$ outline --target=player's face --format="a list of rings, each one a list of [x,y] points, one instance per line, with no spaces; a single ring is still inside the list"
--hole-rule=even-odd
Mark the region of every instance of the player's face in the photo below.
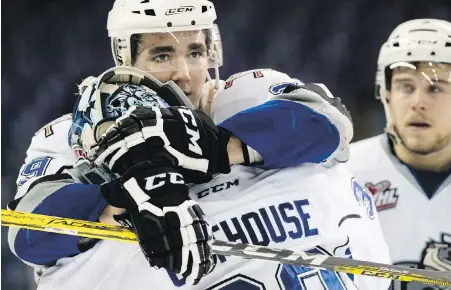
[[[396,130],[406,148],[411,151],[418,154],[427,154],[439,151],[448,146],[451,146],[451,64],[436,64],[427,62],[423,62],[416,65],[416,69],[404,67],[398,67],[393,70],[391,85],[391,90],[388,95],[390,113],[395,125]]]
[[[205,34],[201,31],[185,31],[181,32],[144,34],[141,39],[137,58],[134,66],[150,73],[155,77],[162,82],[166,82],[172,80],[182,89],[189,98],[195,107],[198,107],[203,87],[207,77],[208,61],[206,42]]]

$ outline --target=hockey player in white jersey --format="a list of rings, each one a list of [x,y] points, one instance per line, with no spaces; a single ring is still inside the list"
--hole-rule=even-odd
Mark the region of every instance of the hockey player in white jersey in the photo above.
[[[390,254],[393,263],[406,266],[451,272],[451,176],[451,22],[432,19],[416,19],[401,24],[391,34],[380,50],[376,82],[377,88],[377,97],[381,99],[387,117],[386,133],[351,144],[351,158],[348,163],[352,171],[371,191],[380,216],[382,227],[390,249]],[[402,286],[395,282],[395,289],[443,289],[424,286],[414,283]]]
[[[318,163],[327,158],[346,158],[346,154],[341,154],[352,136],[352,126],[345,109],[339,99],[332,97],[325,87],[311,85],[296,89],[296,94],[282,94],[283,89],[291,83],[299,83],[283,74],[269,70],[257,70],[238,75],[213,87],[206,85],[206,98],[201,98],[208,67],[220,65],[221,56],[217,30],[213,23],[216,17],[213,5],[206,1],[191,1],[193,9],[186,9],[187,1],[117,1],[110,15],[109,24],[114,56],[125,65],[132,65],[150,72],[161,81],[175,81],[152,87],[166,98],[177,94],[182,100],[184,92],[196,108],[208,108],[211,92],[217,91],[211,107],[217,103],[229,106],[230,119],[223,113],[218,113],[221,124],[218,128],[211,126],[209,133],[198,137],[192,135],[183,139],[176,136],[186,136],[185,121],[181,114],[172,119],[172,123],[177,125],[165,133],[172,142],[179,142],[180,147],[188,151],[193,140],[198,142],[203,153],[201,165],[188,166],[176,158],[186,182],[198,182],[211,179],[213,173],[230,172],[230,164],[260,162],[263,168],[282,168],[308,162]],[[95,168],[83,176],[77,176],[71,168],[76,160],[71,151],[83,152],[78,148],[70,148],[67,139],[73,116],[65,116],[47,125],[35,135],[18,178],[18,192],[14,201],[8,206],[12,209],[57,216],[65,216],[93,221],[111,216],[107,202],[99,190],[99,184],[110,178]],[[60,258],[76,256],[94,246],[92,241],[71,237],[25,230],[10,229],[9,240],[12,251],[26,263],[44,269],[53,266]],[[173,270],[175,266],[183,266],[183,274],[192,280],[202,277],[214,263],[207,264],[212,254],[208,251],[210,234],[202,226],[198,233],[204,236],[192,238],[190,245],[201,244],[204,248],[198,251],[197,264],[192,262],[193,254],[187,257],[180,253],[181,245],[174,245],[168,250],[180,264],[165,267]],[[261,91],[252,92],[242,91],[234,97],[236,104],[224,102],[218,97],[231,87],[237,78],[244,80],[246,76],[269,85]],[[202,116],[197,125],[206,127],[210,122],[207,116]],[[196,207],[195,202],[189,201],[184,213]],[[137,80],[146,80],[143,76],[135,71],[134,76]],[[94,85],[97,79],[88,79],[85,84]],[[186,108],[187,114],[200,115],[193,110]],[[174,205],[181,205],[186,200],[178,200]],[[224,135],[218,134],[221,127],[223,132],[231,132]],[[254,83],[240,88],[255,87]],[[120,102],[107,109],[121,106]],[[154,22],[149,20],[152,15],[156,17]]]
[[[178,231],[171,227],[171,221],[182,219],[174,214],[184,213],[182,207],[192,205],[196,216],[186,228],[187,240],[191,239],[190,229],[196,232],[196,225],[208,227],[200,207],[208,218],[214,238],[251,244],[303,250],[313,253],[384,262],[388,263],[388,254],[376,212],[369,193],[341,165],[326,169],[323,165],[310,164],[282,169],[267,170],[257,167],[234,165],[229,174],[216,174],[211,182],[189,186],[189,199],[178,210],[163,205],[188,193],[188,187],[183,182],[186,175],[182,177],[170,161],[179,158],[178,143],[165,133],[172,115],[185,112],[185,107],[160,108],[168,105],[153,92],[142,86],[118,83],[110,79],[105,84],[100,82],[86,88],[78,105],[71,138],[83,153],[79,161],[91,160],[95,164],[105,164],[108,168],[121,174],[121,178],[101,185],[99,189],[109,204],[126,209],[127,213],[122,215],[138,235],[141,246],[108,241],[94,242],[90,248],[74,257],[63,258],[44,272],[39,281],[39,290],[67,289],[288,289],[387,289],[389,282],[381,279],[335,273],[330,271],[285,265],[273,262],[219,256],[214,270],[204,277],[194,286],[181,275],[176,275],[169,266],[172,256],[163,256],[168,266],[160,267],[157,254],[168,249],[163,242],[159,247],[146,241],[158,238],[161,226],[166,243],[172,244],[177,239]],[[235,79],[236,83],[221,95],[226,100],[241,91],[241,85],[268,84],[263,78],[257,79],[250,73]],[[232,107],[217,107],[213,104],[211,113],[213,118],[231,113]],[[184,157],[184,165],[201,164],[198,154],[190,154],[190,158]],[[289,86],[286,95],[295,97],[303,86]],[[188,247],[195,263],[197,250]],[[264,90],[268,97],[272,97],[269,86]],[[159,207],[165,215],[167,221],[159,215]],[[137,120],[139,124],[138,130],[131,127]],[[195,116],[195,124],[202,118]],[[77,172],[73,172],[73,177],[77,179]],[[149,262],[158,267],[149,267]],[[177,137],[183,140],[184,134]]]

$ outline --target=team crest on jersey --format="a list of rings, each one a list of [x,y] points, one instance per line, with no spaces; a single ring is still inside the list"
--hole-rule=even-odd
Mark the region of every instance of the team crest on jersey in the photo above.
[[[387,180],[383,180],[375,184],[369,182],[365,184],[365,185],[371,193],[376,207],[377,211],[380,211],[392,208],[396,206],[398,199],[397,188],[391,186],[391,182]]]
[[[405,261],[394,263],[397,265],[413,268],[430,270],[439,271],[451,271],[451,233],[442,233],[439,241],[432,240],[426,243],[425,247],[422,253],[422,259],[418,262],[409,261]],[[401,289],[412,290],[425,289],[427,288],[423,288],[425,285],[414,282],[407,283],[398,281],[394,281],[391,289]],[[436,290],[449,289],[447,288],[442,288],[439,286],[429,286],[429,284],[427,289]]]
[[[451,234],[447,233],[442,233],[441,238],[439,242],[435,241],[431,241],[427,243],[426,248],[423,252],[422,261],[424,267],[430,269],[440,271],[451,271]]]

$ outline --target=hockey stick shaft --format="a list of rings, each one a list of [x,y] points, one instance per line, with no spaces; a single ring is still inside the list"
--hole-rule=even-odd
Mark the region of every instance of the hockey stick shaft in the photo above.
[[[414,281],[427,284],[446,286],[451,286],[451,272],[447,272],[431,271],[377,263],[309,253],[301,251],[295,251],[259,246],[249,245],[225,241],[213,240],[213,252],[218,255],[235,256],[246,258],[253,258],[274,261],[284,264],[289,264],[299,266],[306,266],[322,268],[338,272],[384,278],[409,282]],[[91,222],[67,218],[47,216],[38,214],[10,211],[1,209],[1,225],[62,234],[66,234],[84,237],[133,243],[137,243],[136,235],[127,228],[95,222]]]

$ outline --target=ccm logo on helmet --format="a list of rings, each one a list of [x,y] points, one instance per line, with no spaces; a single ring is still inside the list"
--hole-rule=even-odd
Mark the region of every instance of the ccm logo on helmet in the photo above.
[[[189,144],[189,150],[199,155],[202,155],[202,150],[198,143],[197,142],[200,138],[200,134],[196,123],[195,118],[191,111],[187,109],[180,108],[179,111],[182,117],[184,122],[186,123],[185,127],[187,134],[191,136],[190,139],[191,144]]]
[[[165,15],[170,15],[179,14],[187,12],[193,12],[195,8],[194,6],[180,6],[182,7],[168,9],[165,13]]]
[[[419,39],[421,40],[408,40],[408,45],[432,45],[437,44],[437,40],[425,40]]]

